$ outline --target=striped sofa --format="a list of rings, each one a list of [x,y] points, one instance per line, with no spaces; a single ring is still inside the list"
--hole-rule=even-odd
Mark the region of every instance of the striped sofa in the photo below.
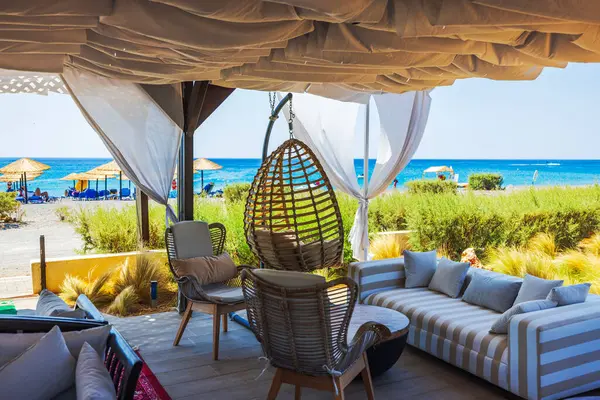
[[[463,369],[523,398],[530,399],[559,399],[600,387],[600,296],[590,295],[585,303],[519,315],[511,318],[508,334],[491,334],[488,330],[501,313],[470,304],[424,288],[404,288],[404,262],[402,258],[352,263],[349,267],[349,275],[358,283],[360,290],[359,298],[361,303],[394,309],[403,313],[410,319],[409,344]],[[470,281],[471,271],[467,277],[463,291]],[[490,271],[476,270],[485,274],[498,274]]]

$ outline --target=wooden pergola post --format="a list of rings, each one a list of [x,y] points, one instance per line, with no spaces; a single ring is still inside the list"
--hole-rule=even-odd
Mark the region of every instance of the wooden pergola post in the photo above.
[[[194,134],[196,130],[223,102],[235,89],[226,88],[210,85],[208,81],[197,81],[182,83],[183,101],[184,127],[178,163],[178,197],[177,201],[178,207],[178,216],[180,221],[194,220],[193,160],[193,152]],[[181,313],[186,309],[187,299],[179,293],[177,310]]]
[[[223,102],[235,89],[221,87],[212,85],[207,81],[197,81],[193,82],[184,82],[182,90],[183,94],[184,130],[179,156],[178,169],[178,198],[179,220],[193,220],[193,204],[194,200],[193,179],[194,174],[193,167],[193,154],[194,132]]]

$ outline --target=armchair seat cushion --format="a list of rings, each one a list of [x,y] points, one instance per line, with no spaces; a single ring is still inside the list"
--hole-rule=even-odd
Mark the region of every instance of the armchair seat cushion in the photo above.
[[[243,302],[244,300],[243,292],[241,287],[231,287],[224,284],[211,284],[203,287],[205,294],[217,302],[221,303],[230,304],[234,304]]]

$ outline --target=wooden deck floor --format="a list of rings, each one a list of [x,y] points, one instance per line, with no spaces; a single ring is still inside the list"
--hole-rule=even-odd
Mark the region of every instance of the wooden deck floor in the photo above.
[[[198,313],[194,314],[178,347],[173,347],[172,342],[181,317],[174,312],[120,319],[110,318],[112,322],[132,345],[138,347],[143,358],[173,399],[265,399],[272,377],[273,369],[269,368],[263,375],[259,377],[266,363],[258,360],[261,355],[260,347],[251,332],[235,323],[229,323],[229,332],[222,334],[220,345],[220,361],[212,361],[212,325],[209,317]],[[510,394],[482,380],[411,347],[407,347],[398,364],[385,374],[375,379],[375,394],[378,399],[421,399],[425,400],[482,399],[489,400],[513,398]],[[346,389],[347,399],[365,399],[362,383],[356,382]],[[303,399],[331,399],[331,394],[303,389]],[[293,399],[293,387],[284,384],[277,399]]]

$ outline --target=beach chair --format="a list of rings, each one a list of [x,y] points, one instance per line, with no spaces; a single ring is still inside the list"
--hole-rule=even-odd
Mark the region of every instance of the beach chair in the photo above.
[[[28,202],[31,204],[40,204],[44,203],[44,199],[42,197],[34,195],[32,195],[28,197]]]
[[[131,199],[131,192],[129,188],[122,188],[121,191],[121,198],[124,199]]]
[[[459,189],[464,189],[468,187],[468,183],[459,183],[459,174],[454,174],[453,179],[453,180],[457,185]]]
[[[200,194],[204,193],[209,196],[213,195],[214,183],[207,183],[209,184],[205,185]]]

